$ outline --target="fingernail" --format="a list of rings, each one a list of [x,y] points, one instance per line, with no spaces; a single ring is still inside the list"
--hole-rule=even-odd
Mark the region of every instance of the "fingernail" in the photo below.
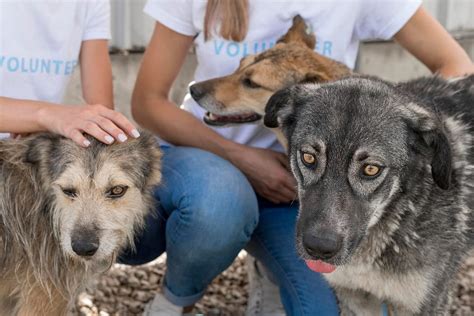
[[[105,141],[109,144],[113,143],[114,141],[113,137],[109,136],[111,135],[106,135],[105,137]]]
[[[132,136],[136,138],[140,137],[140,133],[139,132],[137,129],[133,129],[131,132]]]
[[[124,134],[119,134],[118,137],[119,141],[124,142],[128,139],[127,138]]]
[[[91,141],[85,140],[83,142],[84,146],[88,147],[91,143],[89,142]]]

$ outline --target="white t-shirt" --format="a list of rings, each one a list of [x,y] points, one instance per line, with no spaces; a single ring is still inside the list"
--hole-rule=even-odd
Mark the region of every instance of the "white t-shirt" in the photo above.
[[[39,1],[31,0],[0,0],[0,96],[20,99],[37,100],[58,103],[62,102],[67,84],[77,64],[82,41],[97,39],[110,39],[110,5],[108,0],[43,0]]]
[[[402,28],[420,6],[422,0],[289,0],[285,1],[271,0],[249,0],[249,29],[246,38],[241,42],[228,41],[215,34],[206,42],[203,35],[205,10],[207,1],[203,0],[149,0],[144,11],[162,24],[179,33],[190,36],[195,36],[195,45],[198,64],[194,77],[197,82],[230,74],[238,68],[240,59],[246,55],[259,53],[273,46],[278,39],[291,27],[293,16],[300,14],[312,28],[316,35],[317,40],[316,51],[328,57],[339,61],[353,69],[356,59],[360,40],[375,39],[389,39]],[[282,150],[272,132],[259,124],[244,124],[244,125],[214,129],[226,138],[251,146]],[[182,107],[201,119],[205,112],[188,94]]]

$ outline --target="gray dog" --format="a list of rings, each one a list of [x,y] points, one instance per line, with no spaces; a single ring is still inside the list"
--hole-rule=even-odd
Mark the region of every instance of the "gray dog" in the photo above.
[[[424,78],[404,83],[394,84],[375,78],[357,77],[343,79],[333,83],[295,86],[279,91],[269,100],[264,121],[268,127],[281,127],[289,142],[289,153],[292,170],[298,182],[300,209],[296,240],[299,253],[313,270],[323,272],[337,294],[343,315],[380,315],[383,308],[400,315],[446,315],[456,272],[474,242],[473,229],[474,154],[472,147],[474,132],[474,75],[460,80],[449,82],[437,77]]]

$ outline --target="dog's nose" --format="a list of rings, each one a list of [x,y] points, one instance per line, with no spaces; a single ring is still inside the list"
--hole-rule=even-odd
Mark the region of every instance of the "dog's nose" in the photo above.
[[[191,85],[189,89],[190,89],[190,93],[192,97],[195,101],[197,101],[203,97],[205,93],[204,89],[198,84],[195,84]]]
[[[309,232],[305,232],[303,236],[303,245],[309,254],[316,257],[320,259],[328,259],[334,256],[340,249],[342,245],[342,237],[337,234],[333,232],[327,231],[320,231],[317,236]]]
[[[98,249],[99,247],[99,241],[98,237],[94,236],[88,236],[82,238],[74,239],[71,244],[73,251],[78,255],[84,257],[90,257],[94,255]]]

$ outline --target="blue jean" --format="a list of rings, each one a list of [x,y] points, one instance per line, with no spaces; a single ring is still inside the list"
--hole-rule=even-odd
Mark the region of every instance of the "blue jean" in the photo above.
[[[142,264],[153,260],[165,251],[167,252],[167,267],[163,291],[168,300],[179,306],[188,306],[199,300],[212,280],[232,263],[239,251],[244,248],[263,263],[280,288],[281,299],[287,315],[338,315],[338,309],[335,297],[325,280],[318,274],[310,271],[296,253],[294,240],[297,205],[277,205],[258,197],[244,175],[229,162],[211,153],[199,149],[186,147],[162,147],[164,153],[162,163],[163,183],[154,191],[160,204],[155,213],[146,218],[146,227],[142,234],[137,238],[135,251],[128,250],[120,256],[119,262],[134,265]]]

